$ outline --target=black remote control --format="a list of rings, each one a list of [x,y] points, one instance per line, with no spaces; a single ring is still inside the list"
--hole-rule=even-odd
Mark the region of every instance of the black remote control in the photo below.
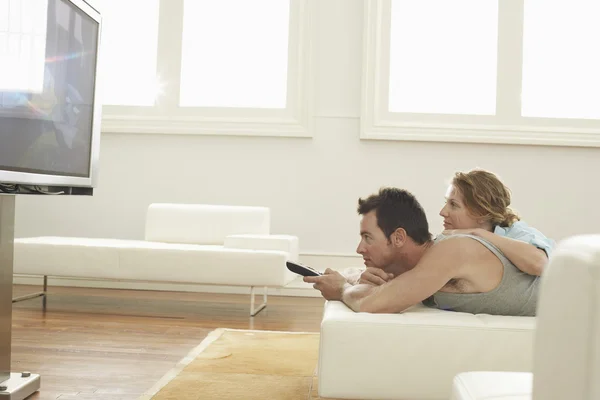
[[[300,275],[305,276],[318,276],[322,275],[322,273],[310,267],[300,264],[296,262],[287,261],[286,264],[288,269],[293,272]]]

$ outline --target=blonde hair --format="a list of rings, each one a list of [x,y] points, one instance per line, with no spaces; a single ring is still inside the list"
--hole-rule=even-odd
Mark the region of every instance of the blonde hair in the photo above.
[[[460,172],[456,172],[452,180],[452,184],[462,195],[466,207],[471,213],[477,217],[484,218],[495,226],[508,227],[521,218],[509,207],[511,202],[511,192],[496,175],[488,171],[479,169],[475,169],[466,173]]]

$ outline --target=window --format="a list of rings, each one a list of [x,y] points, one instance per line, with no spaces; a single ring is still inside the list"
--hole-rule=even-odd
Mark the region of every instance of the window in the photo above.
[[[45,34],[46,26],[46,11],[40,7],[31,7],[30,3],[36,0],[0,0],[0,91],[41,92],[44,76],[44,65],[46,38]],[[47,10],[47,0],[43,2]]]
[[[523,116],[549,118],[600,119],[600,50],[600,26],[597,21],[600,16],[600,3],[596,0],[576,0],[568,2],[541,0],[526,0],[524,11],[524,43],[522,107]]]
[[[101,47],[101,55],[104,61],[102,65],[102,91],[103,105],[154,106],[160,94],[160,79],[157,75],[156,65],[157,59],[158,31],[159,0],[102,0],[100,9],[103,19]],[[144,10],[142,15],[139,10]]]
[[[104,19],[103,48],[105,88],[103,114],[103,132],[118,132],[291,136],[310,136],[308,128],[308,92],[309,40],[307,0],[131,0],[125,10],[118,0],[101,0],[99,7]]]
[[[391,112],[494,115],[496,106],[497,22],[497,1],[467,0],[439,1],[422,0],[418,1],[396,1],[392,3],[391,22],[389,108]]]
[[[361,130],[361,138],[403,140],[588,146],[600,146],[600,55],[595,49],[600,43],[600,28],[596,21],[600,14],[600,4],[595,0],[577,0],[567,3],[556,0],[453,0],[367,0],[365,8],[365,52]]]
[[[215,107],[282,108],[286,106],[288,49],[289,29],[289,1],[275,0],[185,0],[184,10],[181,91],[180,106]]]

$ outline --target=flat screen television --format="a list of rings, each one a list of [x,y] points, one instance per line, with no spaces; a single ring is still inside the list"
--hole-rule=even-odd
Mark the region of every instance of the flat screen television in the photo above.
[[[30,186],[53,188],[94,188],[97,184],[100,138],[101,108],[97,79],[102,21],[99,12],[84,0],[62,0],[10,1],[0,2],[0,29],[0,191]]]

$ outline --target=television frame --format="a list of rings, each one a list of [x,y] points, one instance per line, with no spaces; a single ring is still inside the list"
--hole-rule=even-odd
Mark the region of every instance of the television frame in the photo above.
[[[96,188],[98,183],[99,161],[102,109],[101,99],[98,81],[100,76],[99,71],[101,63],[101,48],[102,18],[100,12],[91,5],[88,1],[82,0],[56,0],[69,3],[95,21],[98,25],[98,38],[96,50],[96,60],[94,72],[94,91],[93,102],[91,142],[88,177],[80,177],[65,175],[37,173],[21,171],[11,171],[0,168],[0,183],[5,184],[27,185],[44,186],[66,188],[73,187],[92,188]]]

